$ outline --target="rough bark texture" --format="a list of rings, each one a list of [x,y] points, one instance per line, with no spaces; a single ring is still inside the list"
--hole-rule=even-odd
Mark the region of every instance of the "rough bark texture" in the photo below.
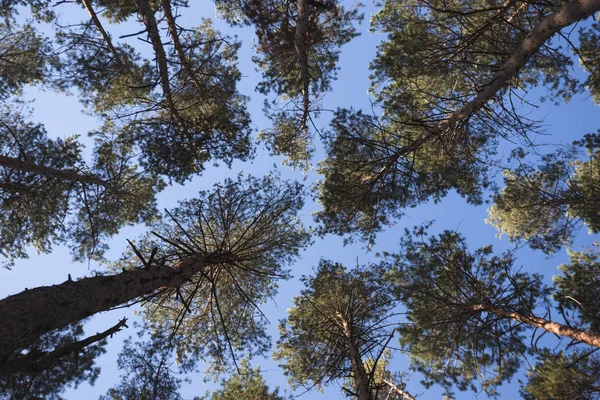
[[[506,86],[507,82],[521,69],[540,48],[549,39],[563,28],[592,15],[600,10],[600,0],[576,0],[566,4],[558,11],[543,18],[540,22],[526,37],[520,45],[494,75],[488,83],[482,87],[476,97],[457,110],[449,114],[447,118],[435,127],[428,129],[414,142],[400,149],[395,158],[412,152],[419,148],[422,144],[443,134],[446,129],[467,118],[494,97],[499,90]]]
[[[550,321],[543,318],[525,315],[517,312],[509,311],[499,308],[495,308],[483,305],[476,305],[472,307],[476,311],[490,312],[504,318],[510,318],[519,322],[529,325],[533,327],[542,329],[560,336],[567,337],[600,348],[600,335],[572,328],[565,325]]]
[[[0,363],[4,362],[11,353],[27,347],[32,344],[42,335],[55,329],[59,329],[93,315],[152,293],[163,287],[178,287],[189,280],[207,265],[226,261],[231,258],[231,253],[217,253],[206,255],[195,255],[185,258],[176,267],[170,267],[158,265],[129,271],[116,275],[91,277],[75,281],[68,280],[62,284],[35,288],[0,300]]]
[[[90,345],[101,341],[120,331],[122,328],[127,327],[126,323],[127,319],[123,318],[116,325],[105,331],[89,337],[85,339],[71,343],[44,354],[31,356],[31,354],[9,361],[5,364],[0,366],[0,375],[5,374],[10,374],[19,372],[23,373],[34,374],[44,370],[57,363],[63,357],[69,354],[78,352]]]
[[[115,57],[117,63],[122,64],[119,56],[114,46],[113,45],[110,37],[103,27],[102,24],[93,8],[93,6],[90,0],[82,0],[83,5],[88,12],[94,24],[102,36],[106,43],[108,48]]]
[[[100,185],[106,187],[110,186],[108,183],[92,175],[84,175],[74,170],[62,170],[40,165],[14,158],[0,155],[0,167],[5,167],[13,170],[17,170],[25,172],[30,172],[46,176],[50,178],[54,178],[62,180]]]
[[[307,0],[297,0],[297,22],[295,36],[295,46],[299,61],[299,65],[301,73],[302,88],[303,108],[302,126],[306,130],[309,110],[309,85],[310,79],[307,48],[306,41],[308,22],[308,7]]]
[[[353,334],[351,325],[346,318],[340,315],[337,315],[342,324],[344,335],[346,338],[347,350],[351,359],[351,364],[358,400],[373,400],[372,394],[370,389],[369,378],[363,364],[358,345],[356,342]]]

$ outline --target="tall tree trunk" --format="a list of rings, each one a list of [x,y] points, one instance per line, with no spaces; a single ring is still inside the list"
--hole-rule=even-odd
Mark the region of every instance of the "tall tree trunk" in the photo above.
[[[230,251],[205,255],[193,255],[186,258],[173,267],[159,265],[127,271],[114,275],[86,278],[76,281],[69,280],[59,285],[41,287],[21,292],[0,301],[0,363],[4,362],[11,353],[27,347],[35,342],[42,335],[55,329],[59,329],[93,315],[152,293],[163,287],[177,287],[188,281],[208,265],[232,260]]]
[[[19,159],[0,155],[0,167],[4,167],[25,172],[30,172],[46,176],[46,177],[69,181],[99,185],[106,187],[110,187],[110,184],[95,176],[91,175],[84,175],[75,170],[63,170],[40,165]]]
[[[560,336],[567,337],[600,348],[600,335],[593,333],[580,330],[542,318],[523,314],[518,312],[508,311],[501,308],[496,308],[480,304],[472,306],[472,309],[476,311],[489,312],[505,318],[509,318],[536,328],[542,329]]]
[[[494,97],[499,90],[505,87],[508,81],[518,73],[537,52],[543,44],[563,28],[595,14],[600,8],[600,0],[575,0],[566,4],[556,12],[543,18],[524,39],[519,46],[486,84],[481,86],[479,93],[472,100],[448,115],[446,119],[433,128],[426,128],[421,136],[411,144],[400,149],[393,158],[393,162],[402,156],[415,151],[424,143],[442,135],[447,129],[464,120],[483,106]]]
[[[94,24],[102,36],[106,43],[108,48],[115,57],[116,60],[119,65],[123,65],[123,64],[114,46],[113,45],[110,37],[104,28],[96,13],[90,0],[82,0],[83,6],[88,12]]]
[[[198,80],[187,59],[177,31],[175,17],[173,16],[169,0],[160,0],[161,5],[168,25],[170,35],[173,41],[173,45],[182,67],[198,91],[202,91],[202,84]]]
[[[358,400],[373,400],[372,393],[370,389],[369,377],[366,371],[360,354],[360,350],[356,342],[353,334],[351,325],[346,318],[338,314],[338,318],[340,318],[346,340],[347,349],[351,359],[351,364]]]
[[[178,113],[173,102],[170,84],[166,53],[163,46],[154,13],[147,0],[137,0],[138,8],[138,12],[145,26],[156,56],[159,72],[161,85],[163,90],[163,95],[167,103],[168,107],[175,116],[178,117]]]
[[[306,39],[308,28],[308,7],[307,0],[297,0],[297,22],[295,36],[295,46],[299,61],[299,65],[301,73],[303,107],[302,128],[307,130],[307,122],[309,110],[309,87],[310,79],[308,57],[308,52],[306,43]]]

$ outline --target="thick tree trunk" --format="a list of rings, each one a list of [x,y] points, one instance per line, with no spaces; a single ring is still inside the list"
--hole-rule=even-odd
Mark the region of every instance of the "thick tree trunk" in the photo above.
[[[600,348],[600,335],[572,328],[565,325],[550,321],[540,317],[530,316],[516,312],[505,310],[501,308],[496,308],[483,305],[474,305],[473,308],[476,311],[490,312],[504,318],[509,318],[536,328],[542,329],[560,336],[567,337]]]
[[[537,52],[543,44],[563,28],[593,15],[600,10],[600,0],[576,0],[566,4],[555,13],[549,15],[542,19],[538,25],[528,34],[520,45],[499,69],[487,84],[483,85],[480,91],[472,100],[453,112],[443,121],[435,127],[426,129],[420,137],[411,144],[400,149],[394,158],[396,160],[401,156],[415,151],[424,143],[441,135],[449,128],[468,117],[483,106],[495,96],[498,91],[506,86],[508,81],[518,73]]]
[[[295,46],[299,61],[299,65],[301,73],[302,88],[303,110],[302,125],[303,129],[307,129],[307,122],[309,110],[309,87],[310,79],[308,57],[308,52],[306,43],[306,39],[308,27],[308,7],[307,0],[297,0],[297,22],[295,36]]]
[[[99,342],[107,338],[120,331],[122,328],[127,327],[126,323],[127,319],[121,320],[114,326],[105,331],[78,341],[65,345],[50,352],[39,355],[33,355],[29,354],[9,361],[5,364],[0,366],[0,375],[5,374],[10,374],[20,372],[30,374],[35,374],[46,369],[59,362],[59,360],[67,355],[74,353],[79,352],[89,345]]]
[[[84,175],[74,170],[62,170],[50,167],[44,166],[21,160],[21,159],[0,155],[0,167],[4,167],[25,172],[30,172],[46,176],[50,178],[54,178],[62,180],[99,185],[106,187],[110,186],[108,183],[92,175]]]
[[[369,378],[367,374],[360,354],[360,350],[355,340],[351,327],[346,318],[341,317],[342,326],[346,339],[347,349],[351,359],[351,364],[358,400],[373,400],[372,393],[370,389]]]
[[[117,275],[91,277],[75,281],[67,281],[58,285],[35,288],[0,300],[0,363],[4,362],[11,353],[27,347],[32,344],[42,335],[50,331],[61,328],[93,315],[152,293],[163,287],[177,287],[188,281],[209,264],[224,262],[232,258],[231,252],[205,255],[195,255],[187,257],[174,267],[163,266],[159,265],[127,271]]]

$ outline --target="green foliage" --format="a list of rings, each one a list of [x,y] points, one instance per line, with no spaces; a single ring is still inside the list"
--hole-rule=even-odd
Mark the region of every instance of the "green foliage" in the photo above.
[[[599,246],[597,242],[594,249],[587,249],[580,252],[569,251],[570,263],[561,265],[558,267],[562,274],[553,277],[556,289],[553,296],[570,324],[584,330],[590,330],[596,332],[600,330],[600,306],[597,300],[600,295],[600,261]]]
[[[304,5],[307,14],[306,35],[302,38],[303,44],[298,43],[296,33],[300,23],[298,15],[298,0],[279,0],[266,2],[245,0],[231,1],[216,0],[216,4],[221,16],[234,25],[241,24],[254,26],[257,36],[256,55],[252,58],[262,72],[263,79],[257,86],[257,91],[263,94],[273,93],[278,97],[270,103],[266,102],[265,112],[275,122],[273,128],[265,132],[263,137],[273,154],[288,156],[285,162],[293,166],[306,166],[311,157],[313,136],[308,127],[309,113],[318,110],[316,104],[326,92],[330,90],[332,81],[336,79],[337,64],[341,47],[358,35],[353,23],[363,20],[357,6],[347,11],[338,2],[327,0],[323,1],[307,0]],[[305,48],[306,66],[303,62],[303,48]]]
[[[486,137],[469,137],[469,143],[455,147],[456,154],[448,158],[450,149],[434,143],[424,146],[416,151],[409,157],[400,154],[402,147],[410,144],[418,133],[414,128],[402,128],[401,132],[397,131],[398,126],[386,123],[373,116],[350,110],[338,110],[331,123],[332,130],[329,134],[330,139],[327,146],[328,156],[319,166],[318,172],[324,176],[318,187],[318,199],[323,209],[316,214],[316,220],[322,223],[321,233],[328,233],[360,235],[363,239],[374,240],[374,234],[403,214],[405,208],[414,207],[430,199],[437,202],[453,188],[468,199],[470,203],[477,204],[481,202],[482,190],[488,186],[487,167],[477,162],[469,154],[485,144]],[[402,132],[408,132],[406,138]],[[472,149],[465,153],[467,147]]]
[[[322,259],[314,276],[301,278],[306,287],[299,296],[294,298],[294,307],[288,310],[288,318],[280,323],[280,336],[274,358],[286,361],[282,366],[292,387],[305,386],[316,386],[320,388],[334,380],[340,380],[354,375],[351,345],[355,346],[360,357],[377,359],[385,347],[392,333],[389,321],[394,306],[389,285],[383,279],[384,271],[375,266],[363,267],[347,270],[342,265]],[[351,389],[344,389],[351,394],[356,392]]]
[[[492,311],[496,308],[530,314],[546,295],[539,276],[511,271],[513,261],[510,255],[494,256],[490,245],[469,253],[462,236],[446,231],[438,236],[424,237],[424,230],[418,229],[413,237],[408,231],[402,242],[401,254],[388,256],[386,263],[392,270],[390,278],[395,286],[395,294],[406,307],[408,323],[400,325],[400,345],[409,353],[413,366],[425,376],[424,385],[440,384],[445,388],[447,395],[453,396],[452,389],[482,391],[491,396],[499,396],[496,387],[511,378],[517,371],[527,350],[523,333],[526,327],[513,320],[500,317]]]
[[[600,398],[599,379],[597,372],[600,367],[600,361],[596,355],[584,354],[574,352],[568,355],[561,352],[555,355],[548,352],[542,356],[542,360],[528,372],[528,382],[521,390],[521,394],[525,400],[561,400],[565,399],[580,400],[596,400]]]
[[[287,278],[290,272],[285,268],[297,258],[300,250],[308,245],[310,236],[296,217],[303,204],[303,188],[299,183],[281,182],[274,176],[258,178],[240,176],[236,181],[228,180],[211,192],[201,192],[196,199],[181,202],[179,207],[169,212],[172,223],[164,222],[153,227],[153,235],[148,235],[137,244],[139,252],[150,255],[156,247],[154,259],[159,263],[176,266],[182,258],[195,254],[217,254],[231,257],[220,263],[214,263],[178,288],[164,289],[150,300],[145,308],[146,329],[170,333],[168,340],[173,342],[181,368],[191,371],[199,360],[210,360],[212,371],[218,373],[239,354],[248,356],[265,353],[269,348],[269,338],[266,333],[267,321],[258,306],[277,293],[277,280]],[[129,269],[136,268],[139,262],[130,252],[114,267]]]
[[[157,214],[154,196],[163,186],[160,180],[140,171],[133,162],[130,147],[126,144],[108,137],[98,137],[93,166],[87,167],[82,158],[82,147],[76,136],[65,139],[50,140],[43,126],[26,121],[24,115],[8,110],[2,110],[0,117],[0,154],[17,162],[8,161],[0,167],[0,208],[3,212],[4,222],[0,228],[0,255],[7,258],[6,266],[11,266],[16,258],[27,258],[26,247],[32,245],[40,252],[50,252],[53,244],[67,242],[71,247],[76,259],[95,258],[100,257],[107,246],[103,243],[125,225],[154,220]],[[18,160],[34,164],[37,170],[18,165]]]
[[[154,333],[147,341],[141,341],[141,334],[140,341],[133,342],[131,338],[126,340],[117,362],[118,368],[122,372],[121,381],[117,387],[109,389],[105,396],[101,396],[100,400],[182,400],[178,392],[182,381],[173,370],[173,348],[170,342],[166,342]]]
[[[543,17],[558,10],[564,3],[560,1],[519,3],[501,1],[432,1],[412,0],[401,2],[383,0],[380,11],[372,17],[372,29],[387,34],[387,40],[378,46],[378,53],[371,65],[372,92],[390,115],[418,124],[435,126],[451,111],[456,109],[488,83],[491,77]],[[557,96],[569,99],[577,90],[577,81],[570,72],[571,60],[559,44],[540,48],[510,85],[520,90],[544,84]],[[513,88],[505,91],[483,110],[469,117],[470,134],[484,128],[489,134],[504,135],[511,133],[527,134],[519,120],[524,121],[509,104]]]
[[[155,70],[151,61],[144,58],[128,45],[116,46],[117,55],[110,52],[103,38],[91,27],[87,24],[78,29],[64,30],[59,33],[59,43],[67,48],[60,67],[61,77],[54,82],[56,87],[65,90],[76,88],[81,94],[82,100],[91,112],[99,114],[105,119],[105,124],[100,130],[100,134],[117,133],[122,141],[132,143],[143,167],[148,171],[182,183],[203,171],[205,163],[211,160],[221,160],[229,164],[235,159],[248,159],[252,154],[250,119],[246,109],[247,98],[237,91],[236,86],[241,77],[237,64],[237,53],[240,43],[215,31],[209,20],[204,20],[200,26],[188,30],[180,37],[188,68],[183,68],[178,60],[169,58],[169,64],[176,67],[166,72],[173,76],[169,81],[169,96],[159,84],[160,72]],[[108,53],[109,57],[98,57]]]
[[[0,181],[2,190],[0,192],[0,209],[2,209],[3,222],[0,226],[0,255],[6,259],[5,266],[11,266],[15,258],[27,257],[26,246],[32,245],[40,252],[51,252],[53,242],[61,242],[63,238],[63,223],[68,213],[70,198],[75,183],[47,176],[9,168],[2,166],[0,170]],[[41,165],[66,170],[79,168],[82,164],[81,155],[81,146],[74,138],[49,140],[43,126],[25,121],[21,115],[2,110],[0,130],[0,155],[26,160],[37,160]]]
[[[0,100],[5,101],[12,95],[20,95],[24,85],[32,85],[43,81],[48,73],[48,63],[52,60],[50,43],[48,39],[39,34],[31,25],[15,26],[15,24],[0,21]]]
[[[547,253],[552,253],[558,250],[561,246],[570,244],[577,227],[577,222],[582,221],[592,234],[600,231],[599,185],[600,181],[600,168],[598,144],[598,134],[587,135],[581,142],[576,142],[574,149],[562,150],[542,157],[542,164],[536,168],[522,163],[518,169],[505,171],[505,187],[502,192],[494,197],[494,204],[490,209],[488,222],[494,225],[512,241],[526,239],[532,247],[541,249]],[[577,147],[587,147],[589,158],[586,162],[577,160],[578,151]],[[518,159],[524,157],[524,153],[517,152]]]
[[[592,97],[597,104],[600,103],[600,73],[598,65],[598,60],[600,60],[600,22],[596,22],[588,26],[581,28],[579,32],[579,47],[578,54],[580,58],[580,64],[589,74],[583,85],[591,93]]]
[[[81,384],[85,382],[93,385],[100,372],[100,368],[95,365],[95,359],[105,352],[104,347],[107,341],[102,341],[86,347],[81,352],[71,353],[62,357],[50,367],[29,373],[20,372],[7,375],[0,375],[0,398],[5,399],[62,400],[61,393],[68,387],[76,388]],[[74,342],[84,334],[82,324],[78,323],[61,330],[55,331],[42,336],[38,343],[25,350],[28,355],[43,354]]]
[[[279,390],[277,387],[271,392],[260,371],[260,368],[252,369],[247,360],[241,360],[239,372],[234,374],[228,379],[222,381],[221,388],[214,392],[209,398],[205,398],[205,400],[253,400],[257,399],[264,400],[284,400],[284,398],[278,394]]]

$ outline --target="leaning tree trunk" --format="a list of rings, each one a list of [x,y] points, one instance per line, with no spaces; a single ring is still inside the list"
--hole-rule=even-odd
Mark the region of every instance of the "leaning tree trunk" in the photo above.
[[[32,344],[42,335],[50,331],[61,328],[93,315],[152,293],[163,287],[177,287],[188,281],[208,265],[229,261],[233,255],[229,252],[204,255],[190,255],[173,267],[159,265],[127,271],[115,275],[86,278],[76,281],[69,280],[59,285],[41,287],[21,292],[0,301],[0,364],[6,361],[11,354]]]
[[[65,170],[37,164],[16,158],[0,155],[0,167],[4,167],[10,169],[25,172],[29,172],[45,176],[49,178],[53,178],[61,180],[99,185],[106,187],[110,187],[110,184],[93,175],[82,174],[75,170]]]
[[[486,84],[482,85],[480,90],[473,99],[447,116],[443,121],[433,128],[427,128],[419,138],[409,145],[399,149],[394,158],[395,159],[415,151],[425,143],[442,135],[449,128],[464,120],[481,108],[495,96],[497,92],[506,86],[509,80],[517,74],[548,40],[563,28],[573,24],[585,18],[593,15],[600,10],[600,0],[577,0],[567,3],[556,12],[545,17],[532,29],[518,47]]]
[[[574,340],[586,343],[592,346],[600,348],[600,335],[590,332],[580,330],[539,317],[526,315],[518,312],[510,311],[500,308],[495,308],[483,305],[475,305],[471,307],[476,311],[490,312],[504,318],[509,318],[536,328],[539,328],[557,335],[570,338]]]
[[[101,341],[110,337],[122,329],[127,327],[126,323],[127,319],[125,317],[114,326],[105,331],[75,342],[69,343],[61,347],[56,348],[52,351],[47,353],[37,354],[31,352],[23,356],[12,359],[4,364],[0,364],[0,375],[9,375],[15,373],[24,373],[32,375],[44,370],[58,363],[61,359],[67,355],[80,352],[83,349],[93,344]]]

